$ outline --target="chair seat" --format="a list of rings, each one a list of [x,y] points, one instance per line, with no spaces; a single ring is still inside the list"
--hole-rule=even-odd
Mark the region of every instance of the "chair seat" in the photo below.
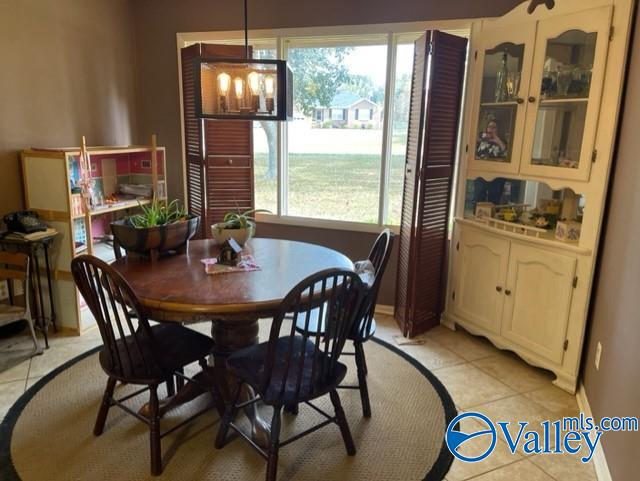
[[[292,350],[296,354],[290,358],[291,364],[288,373],[285,359],[288,359],[290,337],[281,337],[276,344],[276,364],[273,368],[271,379],[266,389],[262,389],[261,384],[265,370],[265,361],[267,356],[268,342],[248,347],[233,353],[227,360],[228,368],[238,377],[255,389],[265,403],[270,404],[283,404],[303,402],[325,394],[337,387],[345,377],[348,368],[338,361],[336,371],[325,379],[319,379],[320,364],[323,358],[329,360],[327,355],[322,354],[314,371],[312,367],[312,360],[315,347],[313,342],[309,340],[303,345],[304,338],[295,335]],[[296,394],[299,378],[299,360],[304,351],[305,355],[299,394]],[[281,394],[282,380],[286,374],[285,391]]]
[[[306,317],[304,314],[300,314],[296,323],[296,331],[303,334],[305,330],[311,333],[318,333],[323,336],[324,332],[324,318],[321,322],[320,329],[317,327],[319,315],[319,308],[310,311],[308,326],[306,323]],[[349,340],[363,342],[369,340],[376,333],[376,322],[373,318],[365,333],[360,331],[364,330],[361,327],[364,320],[358,323],[357,322],[358,328],[354,328],[348,337]]]
[[[187,365],[204,358],[213,350],[214,342],[210,337],[176,324],[166,323],[152,326],[157,354],[159,358],[159,363],[153,361],[151,346],[148,341],[138,349],[133,336],[128,336],[117,341],[119,356],[122,361],[124,376],[118,376],[111,363],[105,347],[101,351],[99,356],[102,367],[108,375],[130,383],[151,384],[162,382],[175,371]],[[130,359],[127,353],[126,342],[129,346],[128,352],[132,354]]]
[[[24,319],[26,316],[26,309],[21,306],[14,306],[6,304],[0,304],[0,325],[7,324],[16,321]]]

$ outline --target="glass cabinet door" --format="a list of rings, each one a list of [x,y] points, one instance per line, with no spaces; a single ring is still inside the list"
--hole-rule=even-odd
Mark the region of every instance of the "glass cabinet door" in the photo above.
[[[531,24],[491,31],[483,31],[483,39],[475,57],[474,79],[475,85],[473,118],[468,147],[470,164],[471,169],[505,172],[518,172],[521,146],[526,107],[525,97],[528,90],[535,34],[535,24]]]
[[[523,155],[521,171],[529,174],[587,181],[592,160],[595,136],[608,44],[609,28],[611,17],[611,7],[605,7],[540,22],[538,30],[530,93]]]

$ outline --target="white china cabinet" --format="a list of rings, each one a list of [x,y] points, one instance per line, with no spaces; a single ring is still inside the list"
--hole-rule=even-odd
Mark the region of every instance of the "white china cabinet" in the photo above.
[[[555,372],[555,384],[572,393],[576,388],[592,281],[622,91],[632,8],[632,0],[564,0],[548,11],[543,5],[530,15],[525,3],[499,19],[475,22],[472,29],[462,143],[446,307],[442,321],[451,328],[457,324],[474,334],[484,336],[500,348],[514,351],[529,363]],[[574,229],[571,236],[555,236],[554,227]]]

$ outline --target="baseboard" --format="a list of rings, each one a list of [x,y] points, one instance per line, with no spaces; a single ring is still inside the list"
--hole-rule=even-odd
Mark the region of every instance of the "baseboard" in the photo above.
[[[596,448],[592,459],[596,475],[598,481],[612,481],[612,479],[605,456],[602,444],[602,442],[599,442]],[[593,418],[593,414],[591,410],[583,383],[580,381],[576,395],[577,402],[580,410],[585,416]]]
[[[394,315],[394,306],[390,305],[385,305],[377,304],[375,309],[375,313],[392,316]]]

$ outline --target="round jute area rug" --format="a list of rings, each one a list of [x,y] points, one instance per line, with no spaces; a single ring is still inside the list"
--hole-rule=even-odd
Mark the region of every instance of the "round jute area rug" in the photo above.
[[[454,405],[446,390],[434,375],[416,361],[393,346],[376,339],[365,346],[369,371],[368,380],[372,406],[372,418],[363,419],[358,390],[339,390],[357,449],[355,457],[347,456],[338,427],[330,425],[280,449],[278,480],[309,481],[382,480],[386,481],[443,480],[451,464],[452,456],[444,443],[445,429],[456,413]],[[0,479],[8,481],[133,480],[150,480],[148,431],[146,425],[115,407],[110,410],[104,433],[98,437],[93,437],[92,430],[106,380],[97,360],[97,350],[92,350],[53,371],[28,390],[11,409],[0,427]],[[194,422],[164,438],[162,444],[164,472],[158,479],[178,480],[262,481],[265,477],[266,462],[245,442],[238,438],[219,451],[212,445],[218,426],[218,414],[212,410]],[[307,405],[301,405],[299,415],[284,414],[281,439],[285,439],[322,419]],[[163,431],[209,403],[206,395],[166,415],[160,424]],[[327,395],[316,403],[329,413],[333,411]],[[127,402],[136,410],[145,400],[145,394]],[[119,386],[115,392],[123,395],[134,390],[136,386]],[[350,365],[347,383],[355,384],[355,369]],[[345,356],[344,361],[351,364],[353,358]]]

